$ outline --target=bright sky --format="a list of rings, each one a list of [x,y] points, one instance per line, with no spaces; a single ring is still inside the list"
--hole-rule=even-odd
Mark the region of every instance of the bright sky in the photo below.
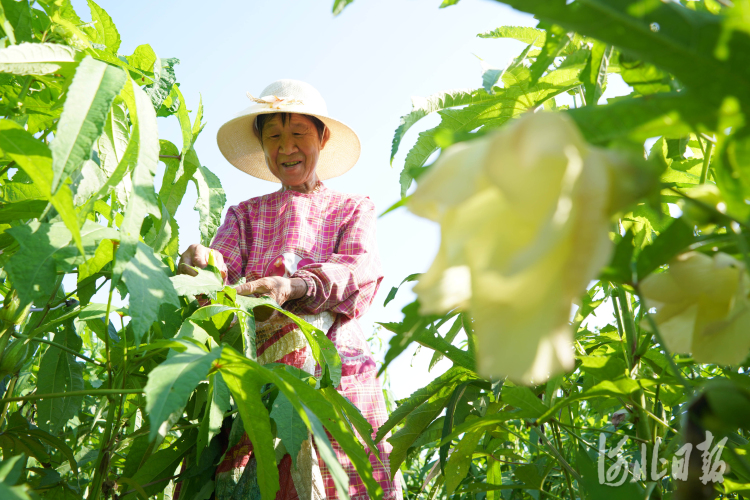
[[[427,96],[443,90],[481,87],[480,57],[492,66],[503,67],[525,47],[519,41],[476,38],[476,34],[504,25],[536,26],[534,19],[493,1],[467,0],[447,9],[438,9],[441,0],[356,0],[337,19],[331,15],[332,0],[303,1],[285,0],[263,1],[215,0],[209,4],[192,0],[100,0],[100,5],[113,17],[123,41],[119,53],[129,56],[138,44],[149,43],[160,57],[178,57],[182,63],[175,70],[189,109],[195,111],[202,94],[206,126],[195,146],[201,162],[219,176],[227,195],[227,206],[279,189],[278,185],[252,178],[231,166],[219,152],[215,138],[218,127],[248,105],[247,90],[257,97],[267,84],[282,77],[303,80],[315,86],[326,100],[330,115],[350,125],[360,136],[363,152],[357,165],[346,175],[326,182],[327,186],[342,192],[369,194],[380,213],[399,199],[398,179],[406,152],[416,139],[418,132],[437,124],[437,116],[424,120],[408,133],[391,168],[389,161],[391,141],[400,117],[411,110],[411,96]],[[382,305],[388,291],[410,273],[425,271],[435,255],[439,240],[438,227],[401,209],[378,220],[378,239],[385,277],[375,302],[361,322],[367,336],[376,321],[400,321],[400,309],[414,299],[408,286],[385,309]],[[448,366],[439,366],[429,374],[426,369],[433,351],[423,352],[412,360],[413,348],[392,363],[389,374],[395,398],[403,398],[430,381]],[[199,239],[197,212],[191,210],[197,196],[192,184],[177,216],[181,236],[180,251]],[[160,119],[160,137],[181,145],[176,118]],[[85,0],[72,0],[82,20],[90,19]]]

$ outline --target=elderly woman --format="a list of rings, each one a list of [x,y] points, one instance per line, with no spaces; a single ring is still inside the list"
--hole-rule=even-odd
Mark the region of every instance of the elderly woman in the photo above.
[[[338,390],[358,407],[375,430],[386,421],[387,413],[375,364],[357,319],[367,311],[383,278],[376,245],[374,205],[368,197],[337,192],[326,187],[320,180],[341,175],[351,168],[359,158],[360,142],[353,130],[327,115],[326,105],[319,93],[307,83],[283,79],[268,86],[250,107],[222,126],[217,137],[221,153],[236,167],[254,177],[281,183],[279,191],[247,200],[230,208],[211,246],[229,284],[247,280],[237,288],[239,294],[267,294],[284,307],[325,331],[336,347],[342,359],[342,379]],[[314,373],[315,363],[297,325],[278,313],[265,318],[256,316],[256,342],[259,362],[283,362]],[[276,499],[337,499],[334,482],[323,461],[318,459],[307,439],[307,462],[299,457],[294,468],[288,455],[279,464],[281,487]],[[226,455],[216,474],[216,500],[260,498],[251,444],[245,435]],[[374,475],[384,490],[384,499],[401,498],[400,485],[389,476],[388,443],[378,444],[382,464],[371,454]],[[353,500],[368,498],[363,484],[343,450],[334,442],[333,447],[349,479],[349,494]],[[194,244],[182,255],[181,264],[205,267],[210,249]]]

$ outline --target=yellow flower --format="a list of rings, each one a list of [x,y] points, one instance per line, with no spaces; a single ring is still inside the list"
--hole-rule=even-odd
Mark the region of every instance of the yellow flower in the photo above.
[[[422,177],[409,203],[412,213],[440,222],[442,240],[437,257],[415,287],[424,313],[442,313],[454,307],[468,309],[473,317],[477,341],[478,372],[485,376],[507,376],[519,383],[538,383],[559,372],[571,369],[574,363],[570,318],[573,301],[579,298],[589,283],[608,262],[613,246],[608,236],[610,214],[618,207],[610,191],[627,182],[615,182],[614,171],[626,171],[632,166],[609,153],[587,145],[574,124],[561,113],[531,113],[480,139],[448,148],[430,170]]]
[[[692,353],[695,360],[704,363],[733,364],[742,362],[750,350],[750,302],[747,297],[749,280],[743,263],[726,254],[717,253],[712,257],[696,252],[690,252],[679,256],[671,262],[667,271],[649,276],[641,282],[641,291],[649,309],[656,308],[655,321],[668,349],[676,353]]]

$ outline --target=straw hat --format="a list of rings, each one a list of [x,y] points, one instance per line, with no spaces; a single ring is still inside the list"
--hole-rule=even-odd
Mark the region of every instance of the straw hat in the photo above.
[[[227,160],[237,168],[254,177],[274,182],[281,182],[269,171],[261,144],[253,132],[255,118],[260,114],[288,112],[314,116],[321,120],[330,130],[330,138],[320,153],[316,170],[318,178],[323,180],[342,175],[355,165],[359,157],[361,149],[359,138],[353,130],[343,123],[328,116],[326,104],[319,92],[309,84],[298,80],[282,79],[272,83],[263,90],[259,98],[248,95],[253,102],[251,106],[242,111],[234,118],[223,124],[218,131],[217,138],[219,149]]]

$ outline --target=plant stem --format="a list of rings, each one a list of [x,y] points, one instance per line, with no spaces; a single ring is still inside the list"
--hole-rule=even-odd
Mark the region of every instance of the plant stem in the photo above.
[[[101,367],[105,366],[104,364],[97,361],[84,355],[79,353],[72,349],[54,342],[41,338],[35,338],[17,333],[13,333],[12,336],[19,339],[23,339],[29,342],[37,342],[46,344],[67,352],[72,355],[91,363]]]
[[[110,287],[105,317],[104,319],[105,327],[104,341],[105,345],[106,360],[106,364],[108,376],[108,387],[112,389],[113,378],[109,338],[109,328],[111,309],[111,305],[114,289],[114,281],[110,281]],[[116,253],[114,254],[112,268],[115,269],[116,259]]]
[[[24,102],[29,89],[33,79],[31,75],[29,75],[24,82],[24,84],[21,91],[18,96],[17,100],[19,106],[22,106]]]
[[[18,401],[30,401],[42,399],[48,399],[81,396],[96,396],[109,395],[132,394],[143,394],[145,391],[141,389],[94,389],[90,390],[86,390],[62,392],[45,394],[36,394],[24,396],[4,398],[0,399],[0,403]]]
[[[566,469],[581,485],[582,479],[578,472],[574,470],[557,449],[552,445],[542,433],[538,433],[540,438],[550,451],[554,457],[558,460],[565,470]]]
[[[616,288],[624,329],[626,336],[626,342],[628,346],[628,357],[629,355],[631,369],[635,369],[635,355],[638,345],[638,340],[630,302],[630,298],[625,290],[621,286],[617,286]]]
[[[13,376],[11,380],[7,389],[4,396],[12,396],[15,386],[17,380],[17,376]],[[2,412],[0,415],[0,429],[2,427],[10,405],[10,401],[8,401],[4,404]]]
[[[571,500],[576,500],[576,498],[572,485],[569,472],[565,469],[563,469]],[[551,426],[554,432],[554,436],[557,443],[558,448],[562,451],[563,449],[562,442],[558,426],[552,421]]]
[[[707,145],[705,149],[702,167],[700,178],[700,184],[706,184],[708,175],[710,168],[710,160],[712,152],[713,146],[714,146],[712,142],[707,142]]]

